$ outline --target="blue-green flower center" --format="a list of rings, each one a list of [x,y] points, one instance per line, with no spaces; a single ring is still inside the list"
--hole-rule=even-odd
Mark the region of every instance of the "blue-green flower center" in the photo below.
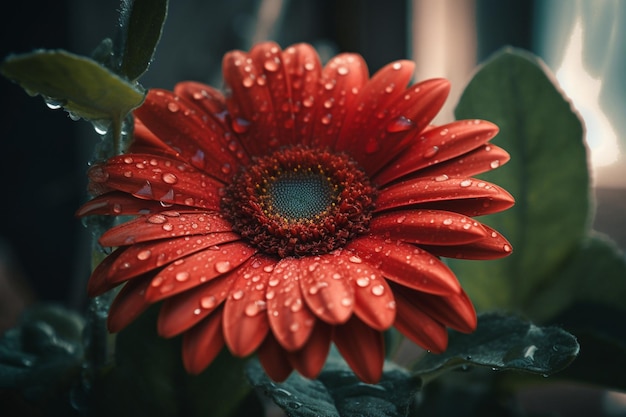
[[[337,189],[321,172],[295,170],[290,172],[285,172],[269,183],[266,189],[266,202],[268,211],[272,212],[289,222],[297,222],[305,220],[312,220],[327,212],[336,197]]]

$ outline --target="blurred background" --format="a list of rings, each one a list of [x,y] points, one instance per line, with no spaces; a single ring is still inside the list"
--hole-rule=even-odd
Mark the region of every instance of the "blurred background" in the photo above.
[[[526,49],[541,57],[585,120],[596,204],[593,228],[610,235],[624,249],[626,245],[626,161],[626,117],[626,0],[325,0],[231,0],[227,1],[177,0],[170,3],[169,15],[153,64],[141,81],[145,87],[172,88],[178,80],[193,79],[221,87],[221,56],[230,49],[247,49],[256,41],[273,39],[284,47],[297,42],[309,42],[318,48],[323,60],[341,51],[358,52],[364,56],[372,73],[391,60],[408,58],[417,61],[416,80],[432,77],[448,77],[454,86],[449,100],[436,122],[450,122],[456,101],[478,65],[505,45]],[[24,307],[36,301],[54,301],[79,310],[86,304],[84,290],[89,271],[91,237],[73,212],[87,199],[85,171],[98,137],[88,123],[71,121],[63,111],[47,109],[42,99],[28,97],[20,87],[3,78],[0,82],[0,176],[3,186],[0,214],[0,332],[13,324]],[[7,2],[0,18],[0,57],[41,48],[60,48],[87,56],[103,38],[114,36],[119,0],[59,0],[55,1]]]

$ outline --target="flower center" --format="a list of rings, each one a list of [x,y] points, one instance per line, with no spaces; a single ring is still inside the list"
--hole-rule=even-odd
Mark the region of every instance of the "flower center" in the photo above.
[[[221,208],[233,224],[234,230],[263,252],[281,257],[315,255],[326,253],[344,245],[352,238],[367,231],[374,204],[375,190],[365,175],[349,157],[328,152],[300,147],[296,147],[277,151],[271,155],[256,159],[249,167],[235,176],[232,183],[226,188]]]

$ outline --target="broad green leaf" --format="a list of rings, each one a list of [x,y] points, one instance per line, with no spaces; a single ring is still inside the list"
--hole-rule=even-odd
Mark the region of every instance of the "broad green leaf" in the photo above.
[[[75,117],[79,117],[90,120],[115,120],[120,121],[133,109],[142,103],[145,93],[136,85],[128,82],[91,59],[60,50],[40,50],[30,53],[10,56],[0,65],[0,70],[4,76],[18,83],[31,95],[41,94],[50,107],[62,107]]]
[[[156,334],[156,318],[159,307],[153,307],[141,315],[138,319],[117,335],[115,364],[109,369],[102,369],[93,382],[92,396],[89,410],[95,416],[117,416],[121,417],[142,415],[159,416],[175,416],[182,415],[192,417],[209,415],[218,417],[231,416],[238,408],[241,401],[251,389],[245,377],[243,369],[243,360],[233,357],[224,350],[216,359],[201,375],[196,376],[188,375],[182,366],[180,338],[164,339]]]
[[[531,299],[525,309],[539,320],[547,320],[576,303],[590,303],[605,304],[626,311],[626,258],[613,242],[606,237],[597,233],[593,233],[581,242],[577,250],[573,252],[561,269],[556,273],[554,279]]]
[[[456,111],[457,119],[486,119],[498,125],[501,131],[492,142],[511,153],[511,161],[505,166],[480,176],[507,189],[516,198],[516,205],[512,209],[482,219],[488,224],[503,233],[512,243],[514,253],[506,259],[480,262],[451,260],[450,264],[462,280],[464,286],[479,309],[522,310],[525,303],[553,278],[561,265],[577,246],[588,229],[589,204],[590,196],[586,150],[583,140],[583,127],[570,102],[562,95],[548,71],[538,59],[526,52],[508,48],[497,54],[480,68],[462,95]]]
[[[545,375],[550,375],[565,368],[575,359],[579,352],[579,345],[575,337],[558,327],[539,327],[513,316],[506,316],[494,313],[487,313],[479,316],[478,328],[474,333],[464,334],[450,330],[448,349],[440,355],[426,354],[414,367],[415,374],[427,380],[431,379],[440,374],[464,365],[476,365],[501,370],[516,370]]]
[[[258,361],[252,361],[247,368],[247,375],[252,384],[265,395],[269,397],[290,416],[305,417],[323,416],[328,417],[354,417],[367,415],[376,416],[407,416],[420,386],[419,379],[413,377],[404,370],[390,362],[386,362],[382,379],[377,385],[371,385],[360,382],[336,351],[332,351],[326,364],[318,379],[312,380],[303,377],[295,372],[283,383],[275,383],[266,375]]]
[[[167,14],[168,6],[168,0],[124,0],[121,7],[120,24],[122,34],[120,73],[131,80],[136,80],[146,71],[153,58],[155,50],[160,38]]]

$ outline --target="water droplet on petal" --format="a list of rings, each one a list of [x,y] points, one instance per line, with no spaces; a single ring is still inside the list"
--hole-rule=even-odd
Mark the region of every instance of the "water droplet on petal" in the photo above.
[[[277,71],[280,65],[280,61],[278,57],[274,57],[273,59],[269,59],[265,61],[264,66],[264,68],[268,71],[273,72]]]
[[[506,244],[503,246],[503,250],[508,253],[509,251],[510,253],[512,249],[511,249],[510,245]]]
[[[175,184],[178,180],[178,179],[175,174],[171,173],[166,173],[162,174],[162,179],[165,183],[170,184]]]
[[[362,263],[362,259],[358,256],[354,255],[349,258],[349,260],[350,262],[355,263]]]
[[[468,179],[464,180],[460,183],[460,186],[466,188],[464,187],[469,187],[472,183],[472,181]]]
[[[248,131],[250,125],[250,121],[240,118],[236,118],[232,120],[232,126],[233,130],[237,133],[244,133]]]
[[[379,296],[383,295],[385,289],[383,285],[379,284],[372,287],[371,291],[373,295]]]
[[[184,282],[188,280],[190,276],[190,274],[189,273],[185,271],[181,271],[176,274],[175,279],[179,282]]]
[[[424,158],[431,158],[437,154],[439,150],[439,147],[437,146],[432,146],[432,147],[425,151],[423,155]]]
[[[436,177],[435,176],[435,181],[440,182],[448,180],[450,178],[447,175],[443,174]]]
[[[214,267],[217,272],[222,273],[228,272],[231,268],[231,263],[228,261],[220,261],[216,263]]]
[[[244,291],[242,290],[238,290],[232,294],[232,298],[236,300],[240,300],[244,295]]]
[[[394,119],[389,123],[387,124],[386,129],[389,133],[405,131],[414,128],[415,126],[414,122],[403,116]]]
[[[151,255],[151,251],[149,250],[143,250],[136,255],[137,259],[142,260],[147,260]]]
[[[369,278],[367,277],[361,277],[356,280],[356,283],[358,286],[363,288],[368,286],[370,282]]]
[[[500,162],[499,160],[495,160],[491,162],[490,165],[491,168],[494,169],[498,168],[500,166]]]
[[[160,214],[156,214],[147,218],[147,222],[153,224],[162,224],[167,222],[167,221],[166,217]]]
[[[340,75],[347,75],[349,73],[349,69],[347,67],[343,66],[339,66],[337,69],[337,73]]]
[[[205,309],[210,309],[214,307],[215,307],[217,301],[215,297],[215,296],[210,295],[212,296],[206,296],[201,298],[200,303],[201,307]]]
[[[448,218],[444,220],[443,219],[443,224],[446,225],[451,225],[453,222],[453,220],[449,218]]]
[[[341,303],[342,306],[347,307],[351,306],[353,302],[351,298],[345,297],[346,298],[342,298]]]
[[[173,113],[178,112],[180,109],[179,105],[177,103],[173,102],[169,102],[167,105],[168,110]]]

